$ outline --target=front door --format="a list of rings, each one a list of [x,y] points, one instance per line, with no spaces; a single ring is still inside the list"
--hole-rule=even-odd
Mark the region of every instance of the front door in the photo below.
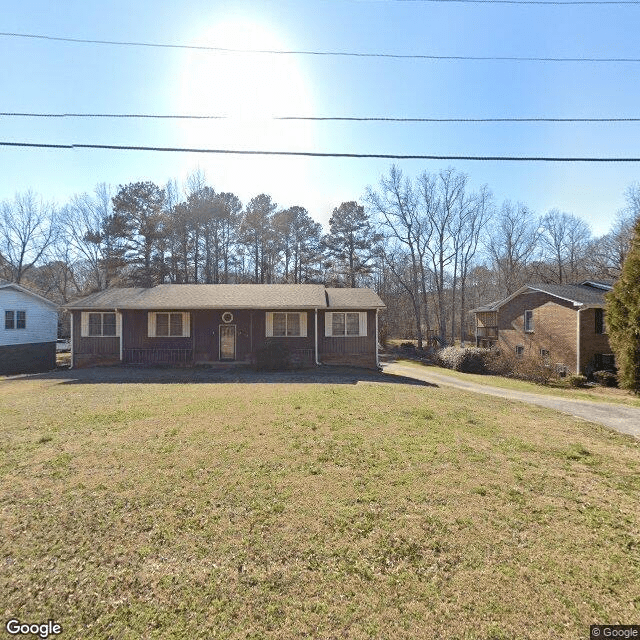
[[[220,325],[219,330],[220,342],[219,346],[220,360],[236,360],[236,325]]]

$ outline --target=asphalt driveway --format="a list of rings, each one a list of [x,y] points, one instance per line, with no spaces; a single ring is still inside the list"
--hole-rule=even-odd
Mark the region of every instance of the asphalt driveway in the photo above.
[[[470,382],[431,370],[427,367],[421,368],[394,363],[383,363],[383,369],[386,374],[397,376],[410,377],[433,384],[452,387],[472,392],[495,396],[542,406],[552,409],[605,426],[640,439],[640,408],[631,407],[609,403],[566,399],[555,396],[511,390]]]

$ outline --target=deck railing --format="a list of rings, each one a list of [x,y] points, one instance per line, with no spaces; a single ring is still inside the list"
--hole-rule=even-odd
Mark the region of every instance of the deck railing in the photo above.
[[[477,326],[476,329],[476,334],[477,338],[496,339],[498,338],[498,326]]]
[[[128,348],[124,350],[124,362],[130,364],[156,365],[163,364],[169,364],[173,365],[180,364],[190,364],[193,358],[191,349],[148,348],[147,348]]]

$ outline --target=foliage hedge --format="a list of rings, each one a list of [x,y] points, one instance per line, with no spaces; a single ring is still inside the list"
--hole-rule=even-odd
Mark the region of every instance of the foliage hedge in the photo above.
[[[290,369],[292,365],[291,358],[291,353],[287,346],[278,341],[271,340],[266,342],[265,346],[256,352],[256,368],[260,371],[266,371],[285,370]]]

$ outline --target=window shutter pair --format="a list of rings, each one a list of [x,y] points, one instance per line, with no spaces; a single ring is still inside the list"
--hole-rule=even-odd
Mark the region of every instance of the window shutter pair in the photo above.
[[[148,312],[148,337],[156,337],[157,323],[157,312]],[[181,312],[182,318],[182,337],[190,337],[190,312]],[[170,325],[170,316],[169,318],[169,327]],[[172,337],[178,337],[177,335]],[[169,316],[171,315],[167,312]]]
[[[274,312],[266,312],[265,317],[265,337],[274,337],[273,328],[273,320]],[[299,317],[300,325],[300,335],[295,337],[307,337],[307,312],[296,312]],[[288,313],[287,315],[292,315],[292,313]]]
[[[89,326],[89,317],[90,313],[100,313],[102,317],[104,313],[115,313],[113,312],[81,312],[81,337],[90,337]],[[115,312],[116,322],[116,331],[115,336],[108,336],[111,337],[121,337],[122,321],[122,314],[119,312]]]
[[[346,312],[325,312],[325,337],[333,337],[333,317],[334,313],[339,313],[345,316],[345,333],[346,331]],[[363,312],[357,312],[359,316],[359,337],[367,337],[367,311]],[[355,336],[349,336],[341,335],[337,337],[357,337]],[[351,314],[356,312],[347,312]]]

